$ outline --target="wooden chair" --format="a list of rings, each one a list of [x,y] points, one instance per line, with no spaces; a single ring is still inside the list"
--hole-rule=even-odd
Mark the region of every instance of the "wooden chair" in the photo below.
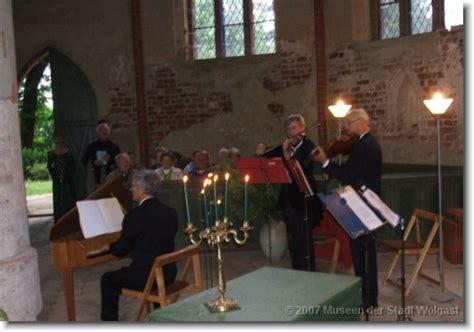
[[[191,245],[178,251],[156,257],[148,278],[147,282],[143,291],[133,290],[135,289],[122,288],[121,294],[126,297],[136,298],[140,300],[135,311],[134,320],[139,321],[145,305],[148,314],[151,310],[150,303],[158,303],[163,307],[176,302],[180,294],[184,292],[191,291],[198,292],[202,290],[202,284],[200,260],[199,253],[200,249],[200,245]],[[170,263],[181,261],[185,260],[184,266],[178,274],[174,283],[166,287],[163,272],[163,267]],[[191,283],[186,280],[192,263],[194,281]]]
[[[330,273],[334,273],[336,272],[337,264],[339,259],[340,251],[340,245],[339,241],[336,236],[314,235],[313,236],[313,240],[315,245],[318,244],[323,244],[334,243],[333,250],[333,256],[331,262]]]
[[[412,215],[403,235],[405,242],[405,256],[415,255],[418,256],[414,270],[411,276],[405,280],[407,280],[405,292],[405,297],[409,294],[413,287],[418,277],[422,277],[429,281],[439,285],[440,281],[432,278],[422,272],[422,266],[427,255],[430,254],[439,254],[439,248],[435,247],[432,247],[432,243],[439,230],[440,221],[438,215],[434,213],[419,209],[416,209]],[[384,284],[390,283],[401,288],[401,284],[390,278],[400,257],[402,252],[400,240],[382,240],[380,243],[396,253],[388,272],[384,280]],[[433,223],[431,229],[425,241],[421,240],[420,227],[420,221],[423,220]],[[408,241],[410,233],[415,226],[416,233],[414,241]]]

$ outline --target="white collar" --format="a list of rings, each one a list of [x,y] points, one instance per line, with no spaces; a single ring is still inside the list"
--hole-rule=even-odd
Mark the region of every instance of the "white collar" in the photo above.
[[[146,197],[139,202],[139,206],[141,206],[143,202],[144,202],[149,199],[151,199],[154,197],[152,196],[148,196]]]
[[[297,150],[303,143],[304,138],[302,138],[299,143],[295,146],[291,154],[291,157],[293,157]]]
[[[369,133],[369,131],[368,131],[364,133],[363,133],[359,136],[359,140],[363,138],[365,135]]]

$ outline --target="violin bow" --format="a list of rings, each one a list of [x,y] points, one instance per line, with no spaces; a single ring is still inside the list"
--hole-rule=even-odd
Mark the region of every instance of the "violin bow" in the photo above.
[[[319,122],[315,122],[317,123],[314,123],[309,127],[297,134],[292,136],[288,137],[290,139],[300,135],[303,133],[312,129],[314,129],[320,126],[322,124]],[[282,146],[282,144],[278,144],[266,149],[264,153],[262,154],[264,155],[269,152],[272,151],[277,148],[281,146]]]

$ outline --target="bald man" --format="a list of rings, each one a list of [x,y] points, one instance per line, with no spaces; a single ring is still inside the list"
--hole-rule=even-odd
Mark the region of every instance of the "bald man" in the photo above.
[[[340,181],[342,185],[350,185],[356,190],[360,189],[363,184],[379,195],[381,194],[381,178],[382,156],[381,149],[375,138],[370,132],[370,118],[366,111],[362,109],[353,109],[346,115],[344,129],[349,134],[355,134],[359,136],[359,140],[354,145],[346,162],[341,165],[331,162],[322,148],[320,146],[316,150],[320,153],[314,153],[314,159],[322,164],[324,172]],[[377,265],[375,243],[375,236],[372,234],[351,240],[351,249],[355,274],[363,279],[362,296],[365,308],[378,306]],[[365,258],[366,246],[368,255],[368,281],[365,277]],[[368,285],[368,297],[367,292],[366,285]]]

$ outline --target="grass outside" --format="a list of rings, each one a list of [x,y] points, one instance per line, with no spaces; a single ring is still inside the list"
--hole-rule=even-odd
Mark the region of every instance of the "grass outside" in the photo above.
[[[36,195],[47,194],[52,193],[52,181],[48,180],[46,181],[25,181],[25,185],[26,193],[27,196],[32,195]]]

